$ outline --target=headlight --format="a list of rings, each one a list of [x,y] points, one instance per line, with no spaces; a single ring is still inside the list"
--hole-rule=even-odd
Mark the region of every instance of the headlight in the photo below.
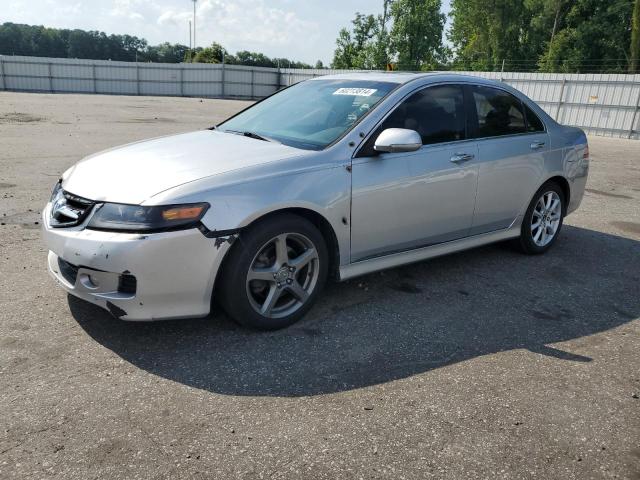
[[[86,228],[100,230],[112,230],[136,232],[147,232],[189,228],[196,225],[206,212],[209,207],[208,203],[187,204],[160,206],[141,206],[111,203],[106,203],[96,209]]]
[[[50,202],[53,202],[56,198],[58,194],[62,187],[62,182],[60,179],[55,185],[52,191],[50,199]]]

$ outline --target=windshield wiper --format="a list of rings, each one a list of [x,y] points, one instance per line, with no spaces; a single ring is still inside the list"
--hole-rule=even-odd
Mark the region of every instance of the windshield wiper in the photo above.
[[[221,130],[221,131],[238,135],[240,135],[258,140],[272,142],[277,143],[281,143],[276,140],[269,137],[263,136],[258,134],[254,132],[248,131],[225,130]]]

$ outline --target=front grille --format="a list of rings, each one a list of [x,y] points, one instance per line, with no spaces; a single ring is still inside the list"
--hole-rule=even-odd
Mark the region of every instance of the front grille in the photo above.
[[[137,290],[137,281],[136,277],[130,274],[122,274],[119,278],[118,288],[118,292],[123,293],[131,294],[135,294]]]
[[[95,204],[93,201],[72,194],[61,189],[52,201],[51,221],[50,222],[52,227],[58,228],[76,226],[83,222]]]
[[[59,257],[58,258],[58,264],[60,272],[64,279],[72,285],[75,285],[76,280],[78,272],[78,267],[66,261]]]

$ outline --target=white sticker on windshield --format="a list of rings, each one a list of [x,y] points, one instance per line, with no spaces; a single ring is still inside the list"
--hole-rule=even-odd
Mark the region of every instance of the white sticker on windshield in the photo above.
[[[369,97],[377,91],[376,89],[360,88],[340,88],[334,92],[333,95],[339,95],[358,96]]]

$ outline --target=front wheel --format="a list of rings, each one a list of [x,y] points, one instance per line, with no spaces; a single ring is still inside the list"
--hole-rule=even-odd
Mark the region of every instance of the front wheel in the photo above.
[[[544,185],[536,192],[525,214],[523,221],[519,243],[520,249],[526,254],[540,254],[546,252],[556,240],[562,227],[564,215],[566,211],[564,193],[559,185],[552,182]]]
[[[225,262],[218,290],[220,303],[232,318],[243,325],[263,330],[273,330],[286,327],[298,321],[311,307],[326,281],[328,269],[328,253],[323,237],[316,227],[304,218],[290,214],[282,214],[262,221],[241,234]]]

